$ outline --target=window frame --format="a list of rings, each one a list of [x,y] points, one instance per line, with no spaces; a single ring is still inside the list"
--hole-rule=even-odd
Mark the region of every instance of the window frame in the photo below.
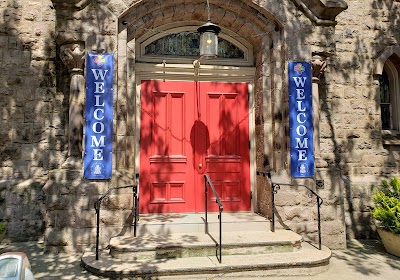
[[[396,132],[400,132],[400,125],[399,110],[400,106],[399,97],[400,90],[399,85],[399,72],[391,61],[387,60],[384,65],[384,71],[387,73],[389,81],[389,86],[390,104],[389,108],[390,112],[390,129],[381,129],[384,131],[391,132],[389,131]],[[382,123],[382,118],[381,121]]]
[[[383,129],[381,124],[381,132],[382,142],[384,146],[400,146],[400,75],[400,46],[386,46],[374,60],[373,74],[376,80],[382,73],[384,68],[388,75],[390,92],[392,100],[391,103],[392,108],[391,129]],[[379,120],[382,125],[381,114],[379,80],[377,82],[377,97],[379,116]]]
[[[138,39],[136,46],[136,61],[141,62],[149,62],[158,63],[167,60],[171,60],[175,63],[192,64],[195,58],[191,57],[156,55],[145,55],[145,47],[157,40],[163,37],[168,33],[177,33],[187,31],[197,31],[197,28],[202,24],[199,22],[181,22],[164,25],[155,29]],[[202,60],[202,64],[224,65],[247,66],[254,66],[253,55],[253,48],[251,44],[242,38],[236,35],[232,32],[222,27],[219,37],[220,37],[241,49],[244,53],[244,59],[226,58],[222,59],[218,58],[210,60]]]

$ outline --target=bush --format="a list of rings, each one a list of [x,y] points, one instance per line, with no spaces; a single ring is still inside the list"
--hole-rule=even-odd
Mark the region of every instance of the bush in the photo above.
[[[375,206],[373,210],[372,209],[373,218],[379,221],[379,225],[385,230],[390,231],[396,234],[400,234],[400,178],[391,178],[389,182],[383,179],[379,188],[374,192],[373,201]]]

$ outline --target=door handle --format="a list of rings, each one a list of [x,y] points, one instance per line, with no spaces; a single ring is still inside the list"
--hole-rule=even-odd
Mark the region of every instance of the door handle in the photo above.
[[[202,163],[201,163],[198,165],[201,170],[202,167]]]

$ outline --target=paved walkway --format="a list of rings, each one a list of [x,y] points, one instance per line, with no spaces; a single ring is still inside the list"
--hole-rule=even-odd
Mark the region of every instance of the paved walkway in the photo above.
[[[400,280],[400,258],[387,254],[379,241],[366,240],[364,241],[349,241],[347,250],[333,251],[333,256],[331,260],[330,267],[327,271],[313,276],[278,276],[280,277],[263,276],[262,271],[254,272],[247,272],[225,275],[209,275],[161,277],[152,277],[147,279],[156,280],[188,279],[217,280],[226,280],[231,279],[238,280],[253,279],[284,280],[304,280],[308,279],[317,280],[396,280]],[[7,251],[22,251],[27,254],[32,266],[32,270],[36,279],[104,279],[90,274],[80,267],[80,254],[47,254],[43,253],[43,244],[35,242],[26,242],[22,243],[0,244],[0,253]]]

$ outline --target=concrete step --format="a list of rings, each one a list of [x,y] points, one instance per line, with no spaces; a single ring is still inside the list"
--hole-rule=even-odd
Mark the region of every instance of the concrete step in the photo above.
[[[209,234],[194,232],[192,233],[177,233],[165,235],[148,235],[136,237],[130,236],[121,236],[115,237],[110,240],[110,255],[115,258],[123,260],[150,260],[172,258],[179,258],[200,257],[215,256],[220,253],[217,245],[219,242],[219,232],[211,232]],[[222,237],[222,255],[241,255],[264,254],[280,252],[293,252],[301,249],[302,237],[292,231],[284,230],[279,230],[274,233],[267,231],[251,231],[223,232]]]
[[[152,235],[165,235],[173,233],[181,233],[194,232],[205,233],[205,213],[200,213],[196,214],[192,213],[177,213],[175,214],[141,214],[139,222],[137,226],[137,236]],[[242,231],[244,230],[249,231],[270,231],[270,221],[263,217],[255,213],[249,212],[223,212],[221,216],[223,227],[223,232]],[[219,230],[219,226],[218,213],[208,213],[209,231],[212,232]]]
[[[216,257],[165,258],[149,260],[148,259],[138,260],[129,260],[114,258],[110,255],[108,250],[101,251],[99,260],[95,260],[95,252],[94,248],[86,250],[83,255],[81,261],[84,268],[94,274],[101,276],[112,278],[160,276],[167,275],[184,275],[190,279],[190,275],[199,274],[214,274],[223,273],[227,276],[231,273],[239,271],[243,272],[250,271],[263,270],[263,275],[310,275],[319,273],[327,269],[331,255],[331,251],[324,246],[321,251],[308,243],[304,243],[299,251],[264,254],[238,255],[222,255],[222,263],[219,263]]]
[[[84,253],[81,260],[83,267],[94,274],[112,278],[160,276],[173,275],[184,275],[190,279],[189,275],[200,274],[215,274],[222,273],[227,274],[242,271],[252,271],[263,270],[263,275],[306,275],[318,273],[328,268],[331,251],[324,246],[322,251],[304,242],[301,236],[291,231],[283,230],[270,231],[270,222],[265,218],[254,213],[242,212],[235,213],[222,213],[222,263],[219,262],[219,222],[217,213],[209,213],[209,234],[205,234],[204,213],[196,214],[167,214],[141,215],[136,237],[126,235],[111,238],[108,248],[100,251],[99,260],[95,260],[95,248],[88,248]]]

